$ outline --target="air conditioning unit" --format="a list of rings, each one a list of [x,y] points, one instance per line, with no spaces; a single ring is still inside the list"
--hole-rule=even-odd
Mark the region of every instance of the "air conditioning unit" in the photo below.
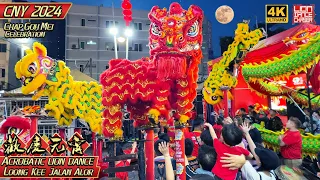
[[[71,50],[72,49],[78,49],[76,44],[72,44]]]

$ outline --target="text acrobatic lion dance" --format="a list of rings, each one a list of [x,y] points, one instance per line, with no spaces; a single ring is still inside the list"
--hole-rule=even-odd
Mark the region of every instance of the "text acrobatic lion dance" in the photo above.
[[[154,6],[149,14],[149,18],[151,22],[150,27],[149,48],[150,46],[150,58],[143,58],[135,61],[131,61],[123,59],[116,59],[110,60],[110,68],[101,74],[100,80],[103,87],[103,104],[106,108],[103,114],[104,118],[103,125],[104,135],[108,137],[118,136],[122,133],[121,129],[122,125],[122,114],[121,110],[125,104],[131,113],[131,118],[135,120],[135,126],[139,126],[150,125],[150,123],[157,124],[160,117],[168,118],[170,110],[176,110],[175,116],[180,124],[184,124],[191,116],[191,111],[193,108],[193,101],[197,94],[196,90],[198,75],[198,66],[201,60],[202,56],[201,48],[202,44],[202,28],[203,12],[199,7],[191,5],[188,10],[184,10],[178,3],[172,3],[169,10]]]

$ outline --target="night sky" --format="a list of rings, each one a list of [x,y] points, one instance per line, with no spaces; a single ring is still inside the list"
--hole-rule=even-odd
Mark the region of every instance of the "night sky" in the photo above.
[[[212,23],[214,56],[219,56],[220,54],[219,37],[224,36],[234,36],[234,31],[238,22],[242,22],[243,19],[251,19],[250,25],[251,27],[255,24],[256,18],[258,22],[265,22],[265,4],[289,4],[289,24],[280,24],[276,26],[281,26],[287,28],[293,27],[291,19],[292,19],[292,12],[293,4],[315,4],[316,13],[319,14],[316,18],[316,23],[319,24],[320,23],[320,0],[241,0],[175,0],[131,0],[134,9],[150,10],[152,6],[157,5],[162,8],[165,7],[169,7],[170,3],[175,2],[179,2],[184,8],[188,8],[192,4],[200,6],[204,11],[205,15]],[[215,10],[222,5],[227,5],[234,9],[235,16],[233,21],[226,25],[221,24],[215,20]],[[121,0],[69,0],[69,1],[62,1],[64,2],[71,2],[75,4],[88,5],[102,5],[111,7],[113,1],[116,8],[117,7],[121,7]],[[45,0],[29,0],[32,2],[45,2]],[[59,2],[63,2],[61,1],[55,0]]]

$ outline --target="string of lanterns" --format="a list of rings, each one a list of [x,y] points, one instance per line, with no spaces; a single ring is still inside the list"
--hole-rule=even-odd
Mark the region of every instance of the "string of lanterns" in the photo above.
[[[132,3],[131,5],[130,0],[123,0],[122,5],[121,4],[123,11],[124,21],[126,22],[126,26],[130,26],[130,22],[132,21]]]

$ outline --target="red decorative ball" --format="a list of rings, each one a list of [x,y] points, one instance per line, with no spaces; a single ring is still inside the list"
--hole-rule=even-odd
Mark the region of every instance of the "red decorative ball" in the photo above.
[[[130,10],[126,10],[128,9],[124,10],[123,11],[123,15],[126,16],[131,16],[132,15],[132,11]]]
[[[132,4],[128,1],[123,1],[122,6],[123,9],[131,9],[132,8]]]
[[[124,20],[127,21],[132,21],[132,16],[124,16]]]

